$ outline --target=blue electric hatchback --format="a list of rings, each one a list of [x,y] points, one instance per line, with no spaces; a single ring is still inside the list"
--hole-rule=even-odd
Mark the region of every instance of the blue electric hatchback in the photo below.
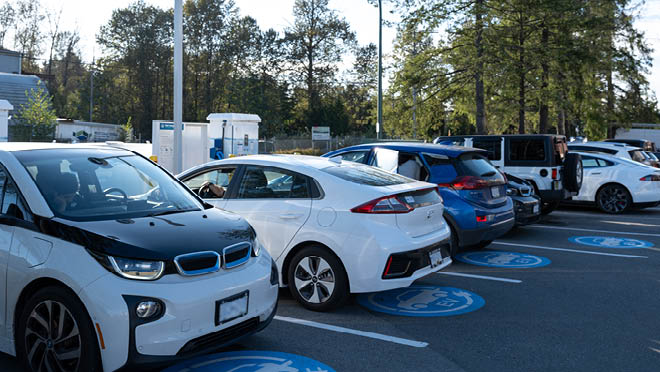
[[[353,146],[327,153],[322,157],[334,157],[341,156],[342,160],[352,161],[374,166],[412,178],[438,184],[445,208],[444,216],[452,230],[452,257],[462,248],[482,248],[509,231],[515,223],[512,199],[507,196],[506,178],[487,160],[487,151],[471,148],[419,143],[397,143],[393,142]]]

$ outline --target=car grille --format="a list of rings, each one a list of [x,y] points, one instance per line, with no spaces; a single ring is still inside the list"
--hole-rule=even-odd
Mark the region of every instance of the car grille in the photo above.
[[[244,242],[236,244],[224,248],[222,252],[223,252],[223,267],[226,269],[230,269],[241,265],[247,262],[251,254],[252,247],[251,243],[247,242]]]
[[[177,356],[186,356],[222,347],[225,344],[232,341],[237,338],[254,331],[256,331],[259,325],[259,321],[258,317],[255,317],[217,332],[208,334],[192,340],[188,342],[178,351]]]
[[[182,275],[188,276],[205,274],[218,271],[221,265],[221,258],[218,253],[211,251],[199,252],[182,255],[175,257],[174,262],[178,272]]]

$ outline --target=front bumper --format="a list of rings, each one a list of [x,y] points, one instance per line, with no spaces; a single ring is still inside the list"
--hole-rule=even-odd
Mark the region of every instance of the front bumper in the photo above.
[[[521,226],[535,223],[539,221],[541,214],[540,208],[541,210],[540,202],[537,198],[528,196],[529,197],[512,197],[514,204],[515,224]],[[536,213],[534,210],[536,207]]]
[[[271,258],[266,252],[237,268],[189,278],[174,273],[152,282],[141,282],[124,279],[109,273],[82,290],[80,296],[87,308],[93,321],[101,330],[104,342],[101,352],[104,370],[139,370],[162,367],[173,362],[209,352],[256,332],[267,326],[275,314],[278,297],[278,285],[271,285]],[[248,313],[244,316],[219,325],[215,324],[216,302],[245,291],[249,291],[248,304]],[[129,306],[127,298],[156,298],[165,305],[165,312],[160,318],[146,323],[137,321],[134,306]]]

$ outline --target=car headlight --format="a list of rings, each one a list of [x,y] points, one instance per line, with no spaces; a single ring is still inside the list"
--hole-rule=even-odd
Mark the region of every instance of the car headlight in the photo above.
[[[107,256],[109,262],[116,273],[125,278],[136,280],[155,280],[161,277],[165,268],[164,262],[160,261],[152,261],[135,259],[131,259]]]
[[[506,190],[507,196],[514,196],[518,194],[518,190],[513,188],[507,188],[507,192]]]
[[[262,246],[257,236],[255,238],[252,245],[252,253],[254,257],[258,257],[260,253]]]

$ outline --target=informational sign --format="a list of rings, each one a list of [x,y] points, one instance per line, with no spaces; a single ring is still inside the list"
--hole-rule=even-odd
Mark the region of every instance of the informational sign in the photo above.
[[[371,310],[394,315],[417,317],[431,317],[459,315],[474,311],[484,306],[485,300],[476,294],[466,290],[448,287],[424,286],[414,286],[410,287],[360,295],[357,300],[361,305]]]
[[[331,128],[327,127],[314,126],[313,128],[312,126],[312,140],[315,141],[329,141],[330,139],[330,129]]]
[[[459,261],[474,265],[491,267],[508,268],[527,268],[542,267],[552,263],[549,259],[542,257],[527,254],[512,252],[490,251],[480,251],[476,252],[467,252],[458,254],[455,258]]]
[[[238,351],[210,355],[199,358],[192,359],[164,370],[163,372],[218,372],[223,371],[227,372],[231,371],[240,372],[335,372],[335,370],[317,361],[304,357],[296,355],[278,352],[260,351]]]
[[[626,249],[647,248],[655,246],[650,242],[642,240],[625,238],[613,237],[591,236],[582,236],[578,237],[573,237],[569,238],[569,241],[579,244],[597,247],[606,248]]]

